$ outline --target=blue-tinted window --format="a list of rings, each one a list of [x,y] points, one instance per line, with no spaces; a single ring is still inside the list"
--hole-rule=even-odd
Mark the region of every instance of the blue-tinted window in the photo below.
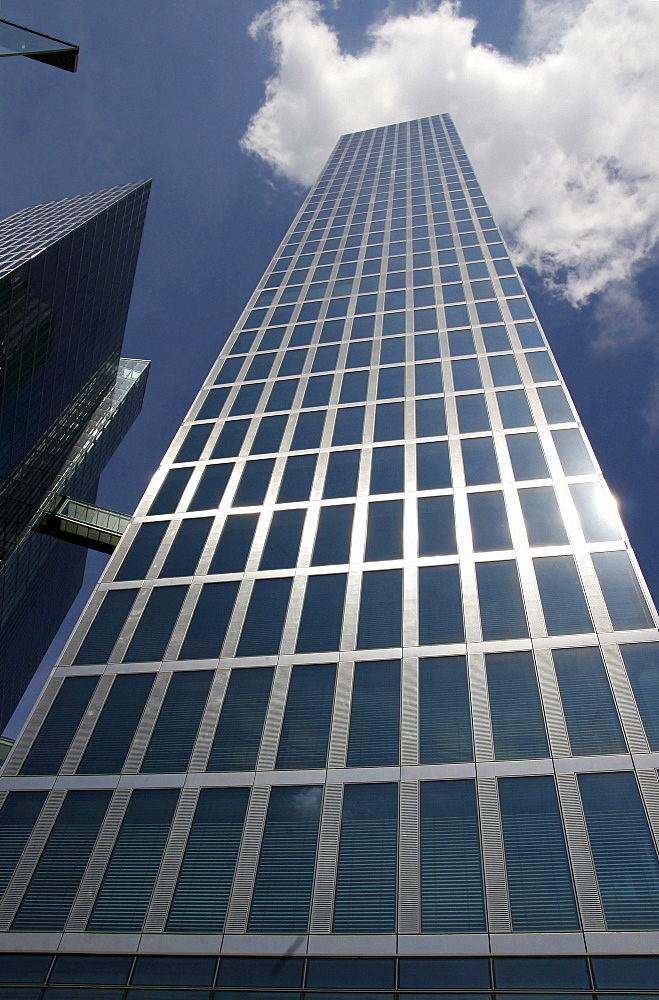
[[[0,893],[4,894],[6,888],[44,804],[47,792],[43,791],[16,791],[9,792],[0,810]],[[1,981],[5,981],[4,971],[0,963]]]
[[[513,559],[504,561],[477,563],[476,568],[483,638],[485,640],[518,638],[528,636],[528,630],[516,564]]]
[[[481,389],[482,386],[479,367],[476,359],[467,359],[451,362],[454,386],[455,391],[463,391]]]
[[[212,671],[178,671],[173,673],[148,746],[141,767],[142,773],[168,773],[183,772],[187,769],[213,676]]]
[[[272,667],[258,667],[232,670],[225,695],[207,766],[207,771],[232,771],[251,770],[255,768],[265,716],[268,704],[274,671]]]
[[[304,349],[296,349],[286,351],[278,372],[278,377],[300,375],[307,357],[307,351]]]
[[[200,480],[188,508],[191,511],[216,509],[220,503],[233,468],[233,462],[214,465],[207,465],[204,469]]]
[[[489,962],[484,958],[465,958],[461,957],[423,958],[399,958],[399,985],[401,989],[414,990],[427,990],[465,987],[469,989],[487,988],[490,984]],[[474,995],[476,1000],[490,1000],[489,992],[485,999],[483,994]]]
[[[416,451],[417,465],[417,490],[423,490],[447,488],[451,486],[451,476],[448,446],[447,442],[431,442],[417,445]]]
[[[130,580],[140,580],[145,577],[166,530],[169,522],[161,521],[159,522],[146,522],[141,525],[128,550],[115,576],[115,580],[119,581]]]
[[[368,341],[358,341],[350,344],[347,355],[345,366],[348,369],[366,367],[370,366],[370,362],[372,347],[372,342]]]
[[[538,394],[546,419],[548,423],[553,423],[574,422],[574,417],[566,396],[561,386],[548,386],[538,388]]]
[[[239,389],[229,413],[230,416],[244,415],[254,413],[257,407],[265,382],[244,384]],[[201,419],[213,417],[218,417],[221,406],[214,406],[210,407],[210,399],[213,392],[226,392],[226,390],[212,390],[204,405],[197,416],[197,419]],[[209,412],[205,412],[208,407]]]
[[[486,328],[482,331],[486,352],[493,352],[510,350],[511,346],[505,326],[494,326]]]
[[[148,511],[148,515],[166,514],[174,512],[193,471],[192,467],[170,469],[151,504]]]
[[[296,378],[276,381],[273,385],[265,407],[265,412],[273,412],[283,410],[289,410],[292,406],[299,382]],[[303,355],[305,352],[294,352]]]
[[[558,377],[554,365],[547,351],[528,352],[525,356],[534,382],[555,381]]]
[[[394,403],[381,403],[376,406],[374,433],[374,441],[398,440],[404,438],[404,403],[399,401]]]
[[[475,785],[473,780],[420,782],[421,885],[421,928],[423,932],[446,933],[481,931],[485,929],[485,915],[478,818]],[[464,985],[482,985],[467,980]]]
[[[121,985],[127,983],[132,963],[132,957],[124,955],[73,955],[61,954],[56,956],[54,965],[49,977],[49,984],[66,984],[73,983],[88,984]],[[121,998],[123,991],[109,991],[109,996]],[[62,996],[62,993],[53,991],[50,996]],[[96,991],[91,991],[89,996],[97,996]],[[98,993],[105,993],[103,989]]]
[[[390,313],[383,315],[383,322],[382,335],[385,336],[400,334],[405,332],[405,314],[401,312]]]
[[[124,657],[124,662],[146,662],[162,660],[188,588],[184,586],[165,587],[153,588],[146,604]]]
[[[570,486],[570,491],[577,510],[583,531],[587,542],[597,542],[614,541],[620,539],[620,533],[615,514],[613,501],[607,494],[599,483],[580,483]]]
[[[450,763],[473,760],[473,752],[466,659],[463,655],[435,658],[424,658],[419,661],[419,759],[421,764]]]
[[[277,503],[286,503],[309,500],[312,484],[316,466],[317,455],[294,455],[287,459],[277,498]]]
[[[294,567],[297,561],[298,553],[305,516],[305,509],[289,509],[274,512],[258,569],[265,570]]]
[[[443,399],[439,398],[417,399],[415,404],[416,420],[416,436],[419,438],[446,435],[446,422]]]
[[[385,933],[394,931],[396,914],[396,891],[398,792],[398,784],[345,785],[333,922],[333,933]]]
[[[549,987],[556,989],[572,988],[589,990],[590,982],[585,958],[564,957],[509,958],[494,958],[495,983],[499,988],[513,988],[528,987],[533,989]],[[560,994],[568,1000],[573,1000],[573,994]]]
[[[244,570],[258,520],[258,514],[230,515],[226,520],[209,568],[208,574],[240,572]]]
[[[511,549],[512,545],[503,492],[492,492],[472,493],[468,495],[470,521],[474,550],[478,552]]]
[[[479,393],[478,395],[457,396],[456,400],[459,430],[462,433],[467,433],[490,430],[490,422],[484,395]]]
[[[533,559],[545,621],[549,635],[556,635],[592,632],[593,627],[582,586],[573,557],[568,555]]]
[[[348,403],[361,402],[366,400],[369,372],[367,371],[353,371],[344,373],[342,382],[339,403]]]
[[[314,652],[338,649],[340,642],[341,628],[347,578],[345,574],[328,574],[330,575],[310,576],[308,579],[296,648],[298,652]]]
[[[652,628],[654,624],[629,557],[625,550],[610,552],[594,553],[592,559],[614,629],[619,630],[641,628]]]
[[[155,675],[150,673],[116,675],[77,770],[77,774],[115,774],[120,773],[150,692]]]
[[[419,556],[427,556],[451,554],[457,552],[453,503],[453,498],[448,496],[418,498],[418,533],[419,537],[418,550]]]
[[[85,713],[99,678],[95,676],[75,676],[65,678],[35,739],[20,770],[20,775],[41,775],[56,774],[60,767]]]
[[[593,755],[626,752],[626,745],[599,647],[580,647],[572,649],[557,649],[553,651],[553,658],[573,755]]]
[[[198,460],[213,428],[211,423],[194,425],[190,428],[175,457],[174,462],[176,463],[189,462]]]
[[[225,360],[216,379],[216,384],[231,384],[235,382],[245,359],[242,357],[232,357]]]
[[[250,424],[250,420],[232,420],[225,423],[216,442],[211,454],[212,459],[231,457],[237,456],[240,451]]]
[[[629,771],[616,773],[595,773],[578,775],[578,781],[595,868],[608,930],[630,930],[653,929],[659,925],[659,865],[656,851],[634,775]]]
[[[630,989],[654,989],[659,979],[659,956],[634,955],[632,956],[593,956],[591,960],[594,973],[595,985],[603,989],[618,989],[626,991]],[[655,998],[651,995],[651,1000]]]
[[[250,381],[266,379],[270,373],[275,356],[275,353],[261,353],[254,356],[244,377],[246,381]]]
[[[490,370],[494,386],[496,387],[522,384],[517,364],[513,355],[508,355],[500,355],[494,356],[489,359]]]
[[[312,565],[335,565],[349,562],[352,525],[355,505],[347,504],[322,507],[320,513],[312,559]]]
[[[178,789],[163,789],[151,790],[135,789],[132,794],[87,926],[90,932],[140,932],[169,833],[178,795]]]
[[[400,661],[360,661],[355,664],[351,705],[350,727],[347,758],[347,767],[398,765],[399,760],[400,706]]]
[[[329,401],[333,377],[332,375],[322,375],[309,378],[301,405],[302,409],[317,407],[327,405]]]
[[[278,652],[292,583],[292,578],[255,580],[237,652],[238,656],[272,655]]]
[[[515,479],[519,481],[548,478],[549,474],[539,438],[536,433],[508,435],[507,442]]]
[[[276,786],[271,789],[248,924],[248,932],[306,933],[308,925],[322,797],[322,786]]]
[[[384,368],[379,371],[377,387],[377,399],[386,399],[403,396],[405,395],[405,369],[401,365],[400,367]]]
[[[380,364],[385,365],[389,364],[404,363],[405,359],[405,340],[403,337],[385,339],[381,342],[380,357]]]
[[[364,415],[365,411],[364,407],[350,407],[337,410],[332,441],[333,446],[347,445],[361,442],[363,430]]]
[[[320,445],[325,418],[325,411],[315,411],[299,413],[291,445],[291,451],[306,450],[316,448]]]
[[[648,739],[651,750],[656,751],[659,747],[659,644],[655,643],[621,644],[620,649]]]
[[[218,417],[227,398],[229,391],[229,386],[219,388],[214,388],[209,391],[196,416],[196,420],[214,419]],[[253,389],[258,390],[256,398],[258,398],[258,392],[260,392],[261,386],[254,386]],[[250,411],[241,411],[237,410],[234,412],[252,412]]]
[[[419,569],[419,645],[432,645],[464,641],[464,628],[463,624],[459,572],[457,565],[423,567]]]
[[[223,583],[208,583],[203,585],[192,615],[185,638],[177,659],[215,659],[220,655],[238,589],[238,582],[225,582]]]
[[[335,370],[339,348],[339,344],[327,346],[317,348],[312,367],[312,372],[323,372]]]
[[[330,452],[324,486],[323,499],[329,499],[356,496],[360,458],[361,454],[359,450]]]
[[[533,657],[531,652],[518,652],[490,654],[486,655],[486,667],[495,755],[498,760],[539,758],[548,756],[548,747]]]
[[[560,510],[553,487],[538,487],[520,490],[519,495],[525,525],[530,546],[559,545],[567,545],[568,539]]]
[[[498,782],[507,876],[513,931],[555,931],[578,930],[579,924],[559,806],[553,777],[548,776],[500,778]]]
[[[160,571],[158,577],[192,576],[195,570],[213,522],[213,518],[192,518],[182,521]]]
[[[471,486],[499,482],[500,476],[492,436],[483,438],[463,439],[461,445],[466,485]]]
[[[334,691],[336,668],[334,664],[314,664],[293,666],[290,680],[276,763],[277,769],[298,769],[325,768],[326,764]]]
[[[415,395],[420,396],[439,394],[443,392],[443,387],[441,365],[438,361],[415,365],[414,371],[415,377]]]
[[[233,507],[254,506],[262,504],[266,495],[275,459],[262,459],[247,462],[245,466],[233,500]]]
[[[287,420],[287,415],[276,415],[278,416],[263,417],[260,422],[250,450],[250,454],[263,454],[277,452],[280,446]]]
[[[301,987],[303,972],[303,959],[283,956],[269,957],[250,957],[223,957],[220,963],[217,984],[222,987],[237,987],[241,989],[249,987],[281,989]],[[292,1000],[296,994],[276,994]]]
[[[552,437],[558,453],[565,476],[589,474],[595,471],[580,431],[574,428],[564,430],[552,431]]]
[[[504,429],[529,426],[534,423],[524,389],[501,392],[496,394],[500,415]]]
[[[392,500],[368,503],[368,520],[365,555],[365,561],[376,561],[402,558],[403,550],[403,500]]]
[[[402,587],[402,570],[395,569],[363,573],[357,644],[358,649],[397,647],[401,645]]]
[[[370,494],[379,494],[399,492],[404,492],[404,450],[403,446],[388,447],[374,448],[372,455],[370,490]]]
[[[166,931],[173,933],[221,933],[223,927],[246,810],[249,792],[247,788],[206,788],[201,790],[185,851],[166,925]]]
[[[473,332],[469,329],[455,330],[448,332],[449,350],[451,357],[456,357],[466,355],[471,355],[476,353],[473,337]]]
[[[109,658],[134,602],[137,589],[108,591],[104,598],[73,662],[77,665],[83,665],[106,662]]]
[[[54,931],[63,929],[94,845],[111,796],[109,791],[75,791],[68,791],[12,924],[12,931]]]

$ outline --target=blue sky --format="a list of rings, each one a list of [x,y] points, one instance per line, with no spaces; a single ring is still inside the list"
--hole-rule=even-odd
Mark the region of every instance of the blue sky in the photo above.
[[[531,295],[613,492],[655,599],[659,596],[659,534],[655,512],[659,447],[659,374],[657,362],[659,299],[657,169],[650,146],[656,139],[656,33],[659,5],[648,0],[463,0],[463,5],[376,0],[283,0],[274,7],[265,0],[113,0],[112,5],[75,0],[0,0],[0,16],[80,45],[79,69],[75,76],[20,57],[1,60],[0,125],[4,145],[0,217],[36,203],[152,176],[154,182],[125,342],[126,355],[153,359],[144,411],[103,477],[98,502],[123,511],[133,510],[209,368],[302,200],[305,182],[316,173],[340,132],[436,112],[451,111],[494,211],[514,245]],[[68,620],[75,619],[105,559],[92,556],[86,589]],[[240,145],[252,120],[248,152]]]

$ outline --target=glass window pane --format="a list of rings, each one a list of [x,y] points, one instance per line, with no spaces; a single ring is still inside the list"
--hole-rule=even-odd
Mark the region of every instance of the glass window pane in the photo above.
[[[473,390],[482,388],[481,377],[477,359],[466,359],[451,362],[451,366],[453,375],[454,388],[455,392]]]
[[[484,438],[462,439],[461,445],[465,476],[467,486],[488,484],[500,481],[500,478],[493,440],[490,436]]]
[[[539,439],[536,433],[508,435],[507,440],[514,475],[516,480],[528,480],[549,478],[549,473]]]
[[[211,671],[195,671],[178,671],[173,673],[140,769],[142,773],[168,773],[183,772],[187,770],[213,675]]]
[[[415,395],[420,396],[431,395],[435,395],[443,392],[443,388],[441,366],[439,362],[433,362],[425,364],[417,364],[414,369],[415,377]]]
[[[319,447],[325,420],[325,411],[315,411],[305,412],[299,414],[295,430],[291,444],[291,451],[305,450]]]
[[[421,438],[445,435],[447,432],[444,405],[443,399],[439,398],[417,399],[415,403],[416,423],[416,436]]]
[[[538,388],[538,394],[547,422],[551,424],[556,423],[573,422],[575,418],[562,386],[547,386]]]
[[[398,440],[404,438],[404,402],[382,403],[376,406],[376,410],[374,430],[374,441]]]
[[[227,398],[229,391],[229,386],[210,390],[204,400],[196,416],[196,420],[214,419],[218,417]],[[262,385],[255,385],[249,387],[258,398]],[[247,395],[245,395],[241,401],[245,405],[249,405],[247,402]],[[234,412],[251,412],[249,409],[247,410],[237,410]]]
[[[654,624],[630,559],[625,550],[611,552],[593,553],[592,559],[614,629],[619,630],[641,628],[653,628]]]
[[[652,752],[659,749],[659,643],[650,643],[621,644],[620,649]]]
[[[291,456],[287,459],[277,498],[277,503],[288,503],[309,500],[312,484],[316,466],[317,456],[313,454]]]
[[[557,649],[553,651],[554,664],[573,755],[593,755],[626,752],[626,744],[600,651],[598,647],[581,647],[572,649]]]
[[[587,542],[596,542],[615,541],[621,538],[617,521],[615,507],[613,500],[605,491],[599,483],[581,483],[570,486],[570,491],[577,510],[582,528]]]
[[[432,645],[459,642],[464,642],[464,630],[458,565],[419,567],[419,645]]]
[[[363,407],[350,407],[337,410],[332,440],[332,445],[336,446],[360,443],[362,438],[365,408]]]
[[[562,430],[552,431],[552,437],[558,453],[565,476],[590,474],[595,471],[580,431],[575,428]]]
[[[133,589],[107,591],[102,602],[73,662],[77,665],[84,665],[107,662],[129,614],[138,591]]]
[[[105,701],[77,770],[77,774],[117,774],[121,772],[152,686],[155,677],[153,673],[117,674]]]
[[[245,466],[232,503],[234,507],[258,506],[264,502],[275,460],[269,459],[248,461]]]
[[[335,664],[294,665],[291,675],[278,749],[276,767],[280,769],[301,769],[324,768],[327,762],[327,755],[335,682],[336,668]]]
[[[476,568],[483,640],[518,638],[528,636],[528,629],[515,560],[506,560],[488,563],[477,563]]]
[[[43,791],[10,791],[0,809],[0,893],[4,894],[6,888],[44,804],[47,792]],[[7,981],[7,970],[3,969],[3,963],[0,959],[0,981]]]
[[[277,452],[280,446],[287,420],[287,415],[276,415],[278,416],[263,417],[260,422],[250,450],[250,454],[263,454]]]
[[[225,695],[207,766],[207,771],[232,771],[251,770],[255,768],[274,671],[270,666],[241,669],[234,669],[231,674]]]
[[[182,521],[173,540],[158,576],[162,577],[193,576],[213,522],[213,518],[190,518]]]
[[[294,567],[297,561],[305,515],[305,508],[274,511],[259,566],[259,570],[267,570]]]
[[[397,765],[399,760],[400,702],[400,662],[393,661],[360,661],[355,664],[353,684],[347,762],[348,767],[361,767]]]
[[[360,457],[360,451],[356,450],[330,452],[323,494],[324,499],[347,497],[356,495]]]
[[[519,490],[519,496],[527,534],[530,546],[561,545],[568,545],[568,539],[559,507],[553,487],[538,487]]]
[[[453,500],[452,496],[436,496],[430,497],[418,498],[418,531],[419,537],[418,550],[419,556],[427,556],[453,554],[457,552]]]
[[[489,358],[489,364],[494,387],[514,385],[520,385],[522,381],[520,377],[516,361],[513,355],[496,355]]]
[[[321,507],[311,565],[335,565],[349,562],[350,547],[354,509],[354,504],[344,504]]]
[[[258,514],[230,515],[226,520],[214,554],[209,567],[209,574],[240,572],[244,570],[258,520]]]
[[[347,574],[328,574],[330,575],[309,576],[301,616],[296,648],[297,652],[315,652],[339,649],[347,578]]]
[[[533,657],[530,652],[520,652],[487,654],[485,658],[494,744],[496,758],[500,760],[528,759],[548,757],[549,753]]]
[[[278,380],[273,385],[265,407],[265,412],[273,412],[281,410],[289,410],[292,406],[299,382],[297,378]],[[303,358],[305,352],[294,352]]]
[[[473,760],[473,750],[466,660],[464,655],[434,658],[422,658],[419,662],[419,758],[421,764],[450,763]]]
[[[490,430],[490,423],[484,394],[457,396],[456,400],[459,429],[460,433],[469,433]]]
[[[332,375],[322,375],[309,378],[302,402],[301,407],[303,409],[322,406],[326,406],[329,401],[333,377]]]
[[[238,646],[237,656],[271,655],[278,653],[293,578],[289,578],[262,579],[256,580],[252,591],[242,632]]]
[[[370,494],[378,494],[404,492],[404,450],[403,446],[373,448],[372,456],[370,490]]]
[[[209,465],[205,467],[198,485],[188,507],[189,511],[216,509],[220,503],[233,468],[232,462],[214,465]]]
[[[139,528],[115,576],[115,581],[140,580],[146,577],[148,570],[168,526],[168,521],[144,522]]]
[[[547,631],[551,635],[557,635],[593,632],[593,626],[574,558],[570,556],[554,556],[533,559]]]
[[[474,551],[490,551],[512,549],[512,544],[503,493],[498,491],[495,492],[471,493],[468,498],[470,521]]]
[[[57,774],[86,711],[99,679],[98,676],[71,676],[64,679],[20,770],[20,775],[42,775]]]
[[[357,649],[385,648],[401,646],[402,586],[402,571],[398,569],[363,573],[357,644]]]
[[[365,561],[376,561],[402,558],[403,552],[403,500],[398,500],[373,502],[368,504],[368,521],[365,556]]]
[[[239,454],[250,424],[250,420],[230,420],[225,422],[213,449],[211,455],[212,459],[231,457],[235,457]]]
[[[518,389],[502,392],[497,392],[496,396],[504,429],[531,426],[534,422],[524,389]]]
[[[205,424],[193,425],[189,430],[174,459],[175,463],[190,462],[198,460],[208,439],[213,428],[213,424]]]
[[[444,441],[418,444],[416,448],[417,472],[417,490],[425,490],[449,488],[451,484],[451,473],[449,457],[448,443]]]
[[[153,587],[123,659],[126,663],[159,661],[163,658],[188,589],[187,586]]]

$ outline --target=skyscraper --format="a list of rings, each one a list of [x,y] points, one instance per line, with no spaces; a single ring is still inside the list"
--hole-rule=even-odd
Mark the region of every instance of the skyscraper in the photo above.
[[[342,137],[191,408],[3,771],[0,834],[2,983],[12,996],[65,996],[161,997],[305,997],[536,996],[602,997],[659,986],[659,719],[656,616],[615,510],[531,307],[448,115]]]
[[[63,494],[94,503],[100,473],[140,410],[148,372],[147,362],[119,361],[150,186],[149,182],[119,187],[29,208],[0,223],[0,725],[5,725],[82,584],[86,552],[34,530],[56,497]]]

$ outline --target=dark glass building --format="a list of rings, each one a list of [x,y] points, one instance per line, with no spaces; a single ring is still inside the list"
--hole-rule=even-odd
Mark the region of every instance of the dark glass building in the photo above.
[[[232,998],[416,1000],[436,998],[586,998],[659,996],[659,641],[656,612],[553,357],[449,116],[441,115],[342,137],[201,389],[3,770],[0,818],[0,981],[7,997]]]
[[[6,723],[79,589],[84,569],[85,553],[32,530],[54,497],[63,494],[94,502],[100,473],[141,408],[148,367],[147,363],[119,360],[150,186],[149,182],[119,187],[23,210],[0,224],[0,726]]]

